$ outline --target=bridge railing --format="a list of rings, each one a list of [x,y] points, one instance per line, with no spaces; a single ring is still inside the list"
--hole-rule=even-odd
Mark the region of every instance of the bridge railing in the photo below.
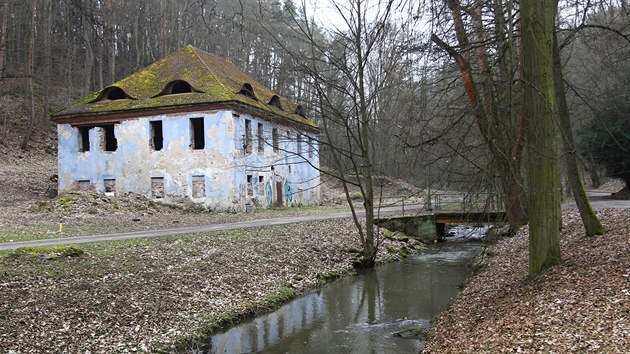
[[[436,193],[432,194],[432,200],[428,201],[434,210],[480,211],[500,211],[503,209],[501,196],[499,193],[487,192],[476,193],[472,192],[450,192],[448,193]]]
[[[386,196],[380,195],[374,197],[375,209],[380,209],[396,207],[400,207],[400,211],[402,212],[402,216],[411,209],[416,210],[422,210],[426,209],[426,203],[419,202],[417,199],[418,195],[404,195]]]
[[[399,208],[403,216],[413,209],[416,214],[419,211],[431,211],[435,210],[446,211],[463,211],[478,212],[485,211],[489,212],[494,211],[503,211],[502,200],[500,193],[484,192],[479,193],[467,192],[442,192],[438,193],[432,193],[423,201],[419,201],[418,195],[374,196],[375,209],[379,210],[387,208],[391,209],[392,207]]]

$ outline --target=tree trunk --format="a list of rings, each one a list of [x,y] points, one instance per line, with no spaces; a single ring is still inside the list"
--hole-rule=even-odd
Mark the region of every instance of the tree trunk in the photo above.
[[[33,68],[34,58],[34,43],[36,28],[37,0],[32,0],[31,12],[31,18],[29,40],[27,55],[27,64],[28,86],[28,90],[30,94],[31,115],[30,116],[26,131],[20,146],[22,150],[26,150],[30,141],[35,121],[35,102],[33,83],[33,76],[34,72]]]
[[[526,133],[527,145],[527,190],[529,206],[529,276],[539,275],[546,268],[558,263],[561,258],[559,240],[559,226],[561,221],[558,152],[558,138],[555,114],[556,109],[553,64],[553,40],[555,9],[555,0],[522,0],[521,5],[521,12],[523,47],[523,72],[525,85],[524,108],[527,121]]]
[[[2,0],[2,17],[0,27],[0,77],[4,76],[5,69],[6,47],[7,32],[9,7],[9,0]]]
[[[555,32],[554,34],[553,61],[556,96],[558,107],[558,111],[557,115],[559,122],[559,126],[563,144],[563,153],[564,159],[567,169],[567,178],[574,198],[580,213],[585,230],[587,236],[600,235],[607,232],[598,219],[596,214],[591,206],[583,184],[581,175],[579,171],[574,141],[570,123],[568,106],[567,104],[560,56],[560,52]]]
[[[51,61],[51,43],[50,36],[52,28],[53,1],[48,1],[46,11],[46,18],[45,27],[43,33],[44,56],[45,66],[45,70],[43,86],[44,93],[43,112],[43,121],[47,120],[49,115],[50,97],[50,85],[52,68]]]

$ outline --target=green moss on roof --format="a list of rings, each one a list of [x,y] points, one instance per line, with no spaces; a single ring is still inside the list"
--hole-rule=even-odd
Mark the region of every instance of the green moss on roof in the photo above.
[[[235,65],[223,59],[200,50],[189,45],[177,52],[160,60],[141,70],[109,86],[119,87],[134,99],[106,100],[94,102],[105,89],[95,92],[52,115],[52,120],[75,116],[78,120],[82,116],[169,107],[193,105],[198,104],[230,103],[243,104],[263,111],[270,114],[314,127],[318,126],[311,120],[294,114],[297,104],[281,97],[282,110],[268,103],[275,94],[265,86],[252,79]],[[201,92],[171,95],[155,96],[160,94],[166,85],[175,80],[185,80],[196,90]],[[257,100],[238,93],[245,82],[252,85]]]

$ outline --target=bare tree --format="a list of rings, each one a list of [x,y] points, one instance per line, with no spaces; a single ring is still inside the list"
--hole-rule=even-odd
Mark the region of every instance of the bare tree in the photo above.
[[[303,5],[301,18],[294,17],[292,26],[295,37],[306,45],[297,51],[285,46],[283,48],[305,76],[314,98],[312,106],[323,130],[321,156],[327,156],[329,169],[322,170],[326,174],[340,181],[351,209],[362,247],[362,256],[356,266],[374,266],[379,240],[374,223],[376,203],[375,192],[375,157],[373,133],[380,122],[386,120],[389,113],[384,102],[399,91],[391,85],[392,77],[400,73],[395,68],[401,52],[395,50],[392,37],[403,40],[401,29],[392,19],[400,2],[392,0],[368,4],[365,0],[347,1],[331,1],[332,9],[342,22],[334,28],[321,28],[312,23]],[[366,217],[361,218],[357,212],[356,202],[350,192],[352,186],[359,189]]]
[[[520,75],[521,47],[518,32],[517,10],[513,1],[488,1],[474,0],[469,6],[463,7],[459,0],[444,0],[447,9],[443,26],[448,26],[443,35],[455,36],[456,45],[452,46],[434,32],[431,37],[433,42],[452,57],[460,70],[461,78],[475,122],[494,160],[500,185],[504,195],[507,217],[512,233],[527,221],[527,206],[523,178],[521,169],[525,134],[524,118],[521,111],[522,103]],[[487,16],[492,16],[493,21],[487,21]],[[442,15],[435,13],[438,20]]]

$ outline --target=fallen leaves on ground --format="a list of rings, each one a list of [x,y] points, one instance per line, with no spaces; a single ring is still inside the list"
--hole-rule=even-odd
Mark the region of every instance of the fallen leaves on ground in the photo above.
[[[424,349],[424,353],[531,352],[568,353],[576,352],[621,353],[630,351],[630,210],[604,209],[598,211],[599,217],[609,231],[605,236],[585,237],[578,210],[566,210],[563,214],[564,227],[561,236],[562,262],[534,279],[528,277],[528,228],[524,228],[513,238],[504,239],[488,249],[495,256],[491,257],[485,271],[472,279],[463,292],[446,312],[439,316],[434,327],[435,334]]]
[[[0,352],[109,352],[154,351],[157,346],[167,346],[182,337],[193,335],[209,319],[218,319],[223,314],[255,309],[268,296],[300,278],[299,286],[306,289],[316,284],[318,274],[349,269],[359,245],[354,224],[348,220],[314,222],[154,239],[135,240],[81,245],[86,253],[79,257],[53,259],[16,257],[0,258]],[[387,240],[381,246],[382,251],[394,244]]]

